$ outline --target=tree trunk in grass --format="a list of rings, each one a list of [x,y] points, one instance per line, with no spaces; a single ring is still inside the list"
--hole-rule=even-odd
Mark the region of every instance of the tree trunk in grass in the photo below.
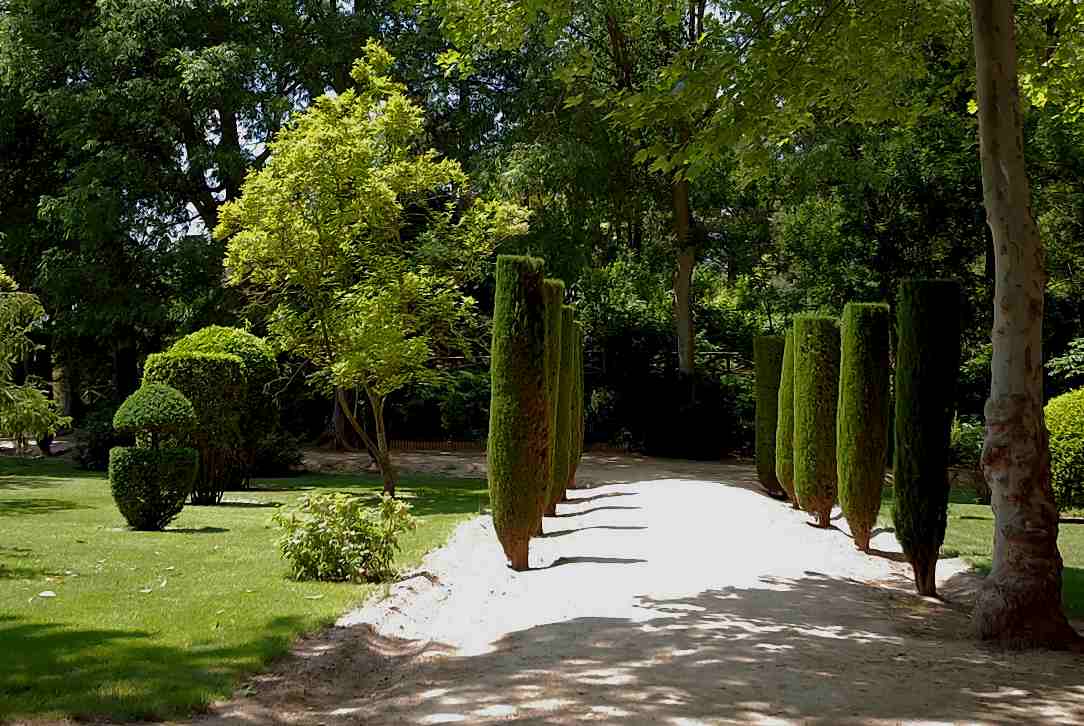
[[[1031,211],[1030,193],[1024,161],[1012,0],[972,0],[983,189],[988,224],[993,238],[995,265],[995,293],[991,393],[986,405],[986,435],[981,463],[991,492],[995,520],[992,568],[978,594],[972,620],[979,637],[1012,646],[1080,649],[1082,641],[1068,623],[1061,604],[1062,562],[1057,546],[1058,515],[1050,482],[1049,453],[1042,404],[1042,320],[1045,280],[1041,239]]]
[[[494,529],[511,567],[516,570],[528,570],[529,541],[537,530],[539,503],[550,487],[551,478],[548,463],[550,440],[550,421],[546,390],[545,347],[545,309],[542,259],[501,255],[497,261],[491,361],[491,396],[488,448],[488,479]]]

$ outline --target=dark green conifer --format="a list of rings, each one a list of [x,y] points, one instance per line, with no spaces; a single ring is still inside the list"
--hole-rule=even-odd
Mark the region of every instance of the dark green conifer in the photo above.
[[[547,513],[553,516],[556,512],[556,504],[565,499],[565,492],[571,471],[573,436],[573,408],[572,404],[574,383],[573,366],[573,358],[575,346],[574,309],[566,304],[562,309],[562,359],[558,397],[556,463],[559,486],[551,493]]]
[[[783,336],[759,336],[754,338],[754,365],[756,380],[755,424],[756,432],[756,462],[758,478],[763,488],[773,496],[783,495],[784,491],[775,473],[775,444],[778,421],[779,389],[785,342]]]
[[[565,287],[563,281],[555,279],[545,279],[544,283],[546,340],[546,384],[547,404],[550,418],[549,439],[547,458],[550,480],[544,497],[540,504],[537,533],[542,534],[542,519],[555,488],[563,486],[558,470],[556,454],[557,444],[557,405],[560,378],[562,346],[561,342],[562,324],[562,309]]]
[[[797,499],[801,508],[816,517],[816,526],[828,528],[837,490],[836,447],[836,411],[838,400],[840,345],[839,328],[835,318],[811,315],[799,315],[794,318],[794,482]]]
[[[799,508],[794,486],[794,372],[793,329],[786,331],[783,358],[781,368],[778,398],[776,439],[775,444],[775,471],[777,479],[786,493],[794,509]]]

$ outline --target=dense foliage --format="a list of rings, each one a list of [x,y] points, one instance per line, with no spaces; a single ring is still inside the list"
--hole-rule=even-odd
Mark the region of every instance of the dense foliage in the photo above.
[[[193,449],[180,447],[155,448],[115,447],[110,452],[108,474],[113,497],[121,514],[133,529],[153,531],[161,530],[181,512],[191,492],[198,470],[198,453]]]
[[[836,319],[822,316],[801,315],[794,318],[794,392],[794,483],[796,498],[801,508],[815,517],[818,526],[827,527],[837,493],[836,433],[836,418],[839,395],[840,351],[839,325]]]
[[[559,466],[558,456],[564,453],[558,441],[560,414],[558,406],[564,360],[563,321],[563,304],[565,287],[562,280],[546,279],[544,283],[545,327],[546,344],[545,359],[547,406],[549,420],[547,458],[549,481],[545,499],[546,504],[545,511],[551,514],[549,503],[563,484],[560,478],[563,467]],[[539,525],[541,533],[542,522],[540,517]]]
[[[935,570],[946,527],[949,492],[947,473],[950,433],[953,416],[954,387],[958,372],[960,353],[960,287],[955,281],[910,279],[900,285],[896,308],[895,434],[894,499],[893,518],[896,534],[913,568],[917,590],[924,595],[936,595]]]
[[[1051,481],[1057,506],[1061,509],[1078,509],[1084,507],[1084,389],[1078,389],[1054,398],[1047,405],[1044,412],[1050,437]]]
[[[889,429],[890,375],[889,353],[891,320],[889,307],[884,304],[852,304],[845,305],[841,326],[841,347],[837,420],[837,458],[839,501],[857,547],[868,552],[871,533],[881,507]]]
[[[497,260],[496,294],[491,353],[491,377],[492,393],[487,451],[487,469],[494,530],[511,565],[516,570],[527,570],[529,540],[535,533],[550,490],[551,477],[547,462],[550,444],[550,422],[545,363],[546,357],[546,313],[542,259],[516,256],[500,256]]]
[[[783,494],[783,489],[776,474],[776,456],[775,443],[778,425],[778,415],[780,379],[782,372],[785,340],[780,336],[761,336],[754,339],[754,363],[756,379],[756,461],[758,478],[763,488],[771,494]]]
[[[283,531],[279,543],[282,556],[287,560],[293,577],[298,580],[377,582],[385,581],[395,574],[393,559],[399,548],[399,536],[417,527],[414,519],[409,513],[410,505],[385,495],[378,506],[369,506],[358,496],[341,493],[310,493],[301,497],[297,508],[287,513],[276,512],[273,519]]]
[[[146,383],[125,400],[115,413],[113,419],[113,427],[117,432],[133,434],[141,433],[148,434],[151,438],[151,448],[157,448],[162,436],[181,436],[190,432],[195,428],[197,420],[192,403],[176,389],[162,383]]]
[[[794,485],[794,338],[793,329],[786,331],[783,356],[781,363],[777,413],[777,425],[775,443],[775,475],[795,508],[799,507]]]

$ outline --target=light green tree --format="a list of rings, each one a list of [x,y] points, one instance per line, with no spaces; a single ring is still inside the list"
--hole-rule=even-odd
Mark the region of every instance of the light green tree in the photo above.
[[[432,364],[441,350],[466,347],[462,332],[475,313],[475,301],[463,292],[462,283],[480,275],[496,241],[526,232],[526,213],[516,206],[470,198],[467,177],[457,163],[422,148],[423,112],[406,97],[405,88],[385,75],[393,60],[388,52],[371,41],[352,71],[357,88],[320,98],[275,138],[265,167],[247,176],[240,199],[223,206],[216,235],[229,238],[227,260],[231,283],[242,286],[269,309],[268,329],[281,346],[305,357],[314,366],[314,381],[325,390],[336,392],[352,425],[381,470],[386,493],[393,494],[398,476],[390,455],[384,415],[388,397],[408,384],[428,382],[440,374]],[[356,388],[364,391],[372,423],[353,417],[342,389]]]
[[[18,384],[14,382],[17,364],[25,360],[36,347],[30,336],[33,327],[41,322],[45,314],[37,298],[29,293],[21,292],[14,280],[0,266],[0,434],[14,437],[17,450],[25,449],[30,437],[53,436],[59,427],[70,424],[70,419],[59,414],[55,405],[40,389],[39,382],[31,379]]]

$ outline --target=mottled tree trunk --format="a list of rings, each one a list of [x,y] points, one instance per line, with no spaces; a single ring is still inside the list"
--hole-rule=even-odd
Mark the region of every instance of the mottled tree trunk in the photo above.
[[[678,245],[677,269],[675,270],[673,287],[674,299],[674,318],[678,352],[679,369],[681,373],[690,376],[694,373],[694,338],[691,305],[691,284],[696,255],[695,245],[690,244],[691,236],[690,190],[688,180],[683,180],[673,184],[673,199],[674,227]]]
[[[1073,647],[1080,642],[1063,613],[1061,602],[1062,561],[1057,547],[1058,515],[1050,483],[1048,440],[1043,416],[1041,331],[1045,280],[1041,239],[1030,208],[1030,192],[1024,164],[1012,0],[971,0],[975,49],[984,201],[995,252],[995,288],[991,393],[986,405],[986,437],[982,459],[983,470],[991,490],[995,524],[992,570],[978,593],[973,619],[979,637],[1012,646]]]

